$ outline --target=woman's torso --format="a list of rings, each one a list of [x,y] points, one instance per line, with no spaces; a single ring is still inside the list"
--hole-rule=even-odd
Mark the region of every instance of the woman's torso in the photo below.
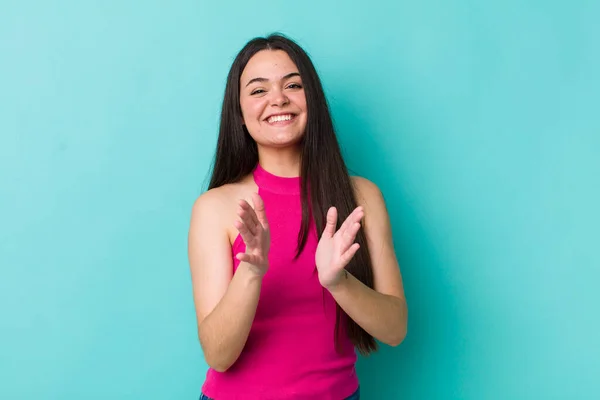
[[[223,205],[231,208],[231,213],[234,217],[238,198],[250,199],[251,192],[257,190],[265,204],[265,211],[270,225],[271,241],[269,256],[269,269],[264,277],[256,315],[244,350],[234,365],[223,374],[209,369],[203,391],[208,397],[219,399],[237,398],[252,399],[297,399],[309,397],[322,399],[341,400],[353,394],[358,386],[355,368],[356,355],[352,343],[345,337],[341,338],[341,353],[336,353],[334,339],[336,311],[335,299],[319,284],[314,258],[319,237],[312,223],[305,247],[299,257],[295,259],[298,235],[302,218],[299,178],[283,178],[270,174],[259,166],[250,177],[239,183],[228,187],[230,203]],[[232,245],[233,271],[240,263],[233,255],[245,251],[245,244],[236,230],[227,229]],[[226,226],[234,226],[232,220]]]

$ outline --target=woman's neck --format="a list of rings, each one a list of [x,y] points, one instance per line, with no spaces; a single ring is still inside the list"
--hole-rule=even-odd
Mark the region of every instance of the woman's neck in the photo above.
[[[295,177],[300,176],[301,158],[299,149],[291,149],[263,148],[259,147],[258,151],[259,155],[259,163],[264,170],[281,177]]]

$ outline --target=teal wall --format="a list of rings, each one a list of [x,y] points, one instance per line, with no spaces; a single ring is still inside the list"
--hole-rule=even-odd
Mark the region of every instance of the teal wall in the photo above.
[[[0,399],[196,399],[206,370],[197,339],[187,258],[187,234],[191,205],[203,188],[216,140],[219,109],[227,71],[237,50],[251,37],[279,30],[295,38],[310,52],[323,80],[351,170],[378,183],[387,200],[410,308],[409,333],[403,345],[360,360],[358,367],[365,399],[591,399],[600,397],[599,293],[600,109],[600,3],[593,1],[463,1],[298,2],[134,1],[22,1],[2,2],[0,12]]]

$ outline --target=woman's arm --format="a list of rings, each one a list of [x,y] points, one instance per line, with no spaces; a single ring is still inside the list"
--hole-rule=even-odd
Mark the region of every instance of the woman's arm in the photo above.
[[[213,369],[222,372],[228,369],[238,358],[245,346],[256,311],[264,273],[262,269],[246,262],[241,262],[234,275],[230,242],[223,222],[233,219],[226,215],[223,204],[232,204],[216,191],[209,191],[198,198],[193,207],[188,240],[188,249],[199,338],[207,364]]]
[[[360,207],[364,209],[364,229],[371,257],[374,277],[374,290],[369,288],[349,273],[345,272],[337,283],[327,288],[340,306],[353,320],[375,338],[382,342],[392,346],[400,344],[406,336],[408,311],[399,267],[393,246],[391,228],[388,214],[382,194],[375,184],[363,178],[354,178]]]

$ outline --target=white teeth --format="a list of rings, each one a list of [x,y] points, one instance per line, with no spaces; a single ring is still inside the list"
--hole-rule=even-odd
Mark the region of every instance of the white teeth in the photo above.
[[[270,123],[282,121],[287,121],[292,119],[292,115],[288,114],[289,115],[285,115],[273,116],[268,119],[269,124]]]

